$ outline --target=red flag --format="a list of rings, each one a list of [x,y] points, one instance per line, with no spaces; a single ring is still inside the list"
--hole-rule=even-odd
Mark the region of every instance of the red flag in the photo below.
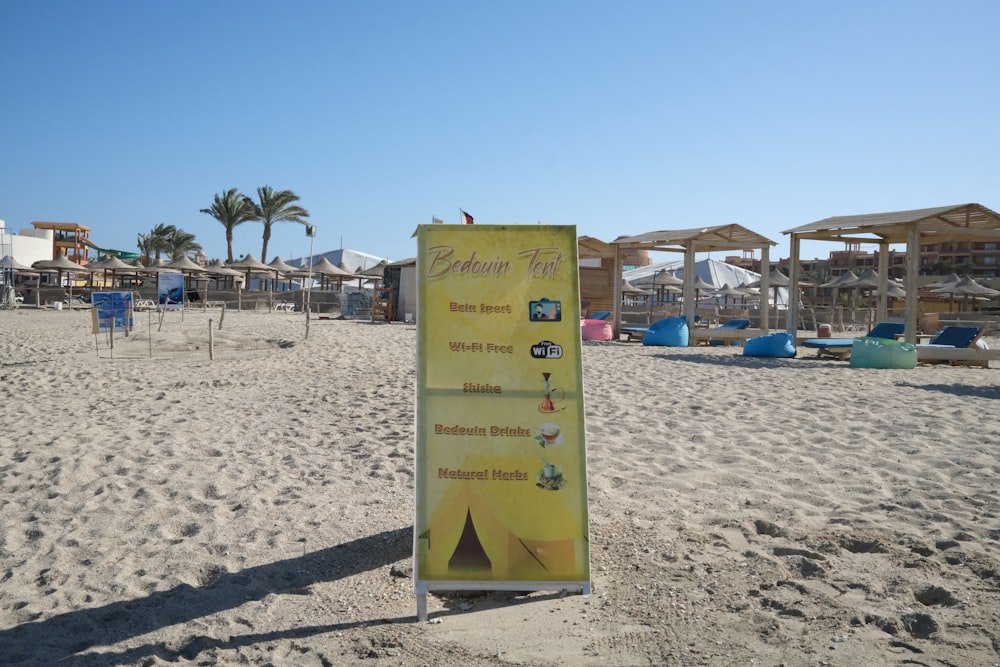
[[[463,224],[474,224],[474,220],[472,216],[463,210],[460,209]]]

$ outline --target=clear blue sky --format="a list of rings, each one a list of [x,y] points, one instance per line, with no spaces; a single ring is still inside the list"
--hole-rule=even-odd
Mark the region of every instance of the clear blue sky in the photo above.
[[[80,222],[103,247],[135,251],[137,236],[164,222],[194,233],[210,258],[226,257],[224,228],[200,209],[209,207],[215,194],[234,187],[252,196],[260,185],[295,191],[317,227],[316,252],[345,247],[399,260],[416,254],[412,231],[435,216],[457,224],[460,206],[484,224],[576,224],[578,233],[609,241],[621,235],[737,222],[780,243],[771,258],[788,256],[788,238],[780,231],[831,216],[976,202],[1000,210],[1000,52],[996,45],[1000,1],[703,2],[563,0],[283,2],[176,0],[1,0],[0,215],[14,231],[36,220]],[[276,225],[266,260],[309,253],[301,225]],[[261,254],[261,225],[248,222],[235,230],[234,255]],[[805,245],[805,257],[826,256],[835,244]]]

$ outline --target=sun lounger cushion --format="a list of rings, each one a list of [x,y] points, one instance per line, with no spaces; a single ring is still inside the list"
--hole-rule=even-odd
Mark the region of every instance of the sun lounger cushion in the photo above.
[[[603,320],[594,320],[588,319],[582,321],[581,326],[582,340],[612,341],[613,337],[613,327],[611,322]]]
[[[750,320],[746,319],[732,319],[714,328],[717,330],[742,330],[748,328],[750,324]],[[719,340],[709,340],[708,345],[713,346],[726,345],[726,342]],[[743,341],[732,340],[727,343],[732,346],[739,345]]]
[[[917,361],[917,354],[916,347],[910,343],[888,339],[869,337],[860,337],[855,339],[851,354],[850,366],[856,368],[893,369],[906,369],[915,368]]]
[[[819,350],[842,351],[846,351],[852,348],[855,338],[816,338],[814,339],[807,339],[801,342],[802,346]],[[867,335],[869,337],[889,339],[894,339],[896,335],[900,335],[904,333],[904,324],[896,322],[883,322],[875,325]]]
[[[936,336],[927,343],[917,347],[948,347],[963,348],[968,347],[979,338],[980,331],[980,327],[958,326],[949,326],[944,329]]]
[[[689,333],[686,318],[682,317],[671,317],[654,323],[649,327],[642,341],[644,346],[658,346],[687,347],[689,342]]]
[[[767,335],[749,339],[744,343],[743,356],[785,358],[792,358],[796,356],[796,351],[792,335],[786,332],[778,332]]]

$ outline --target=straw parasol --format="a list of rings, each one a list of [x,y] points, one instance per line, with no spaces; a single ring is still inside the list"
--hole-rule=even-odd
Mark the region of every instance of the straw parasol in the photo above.
[[[167,267],[175,269],[182,272],[195,273],[200,273],[205,272],[205,268],[195,263],[185,255],[180,256],[182,257],[173,260],[164,265]]]
[[[352,280],[357,276],[331,263],[327,258],[323,257],[311,266],[312,274],[321,276],[321,289],[323,282],[332,278],[337,280],[338,290],[340,290],[345,280]]]
[[[0,259],[0,269],[7,269],[12,270],[17,273],[38,273],[32,267],[18,263],[12,256],[8,255]]]
[[[652,288],[653,296],[658,296],[657,301],[663,303],[665,293],[678,293],[682,290],[678,289],[683,284],[683,280],[677,277],[675,273],[666,269],[660,269],[654,273],[634,280],[635,285],[645,289]]]
[[[625,279],[622,279],[622,293],[630,295],[646,295],[650,293],[647,291],[633,285]]]
[[[862,272],[855,280],[843,283],[843,287],[847,287],[863,289],[874,289],[878,287],[880,283],[880,279],[878,273],[873,269],[869,268]]]
[[[723,297],[723,303],[726,304],[729,297],[733,297],[735,303],[737,299],[745,296],[745,294],[731,286],[727,283],[723,283],[723,287],[715,291],[715,297]]]
[[[0,259],[0,270],[5,272],[9,271],[13,274],[30,275],[39,275],[32,267],[18,263],[13,257],[8,255]],[[14,287],[13,284],[8,283],[8,288],[13,291]],[[5,300],[8,295],[4,295]],[[15,298],[12,294],[10,298]],[[36,292],[36,300],[37,298],[37,290]]]
[[[281,273],[288,273],[296,270],[296,267],[293,267],[282,260],[280,256],[276,256],[268,265],[277,271]]]
[[[778,291],[780,287],[788,287],[790,284],[790,278],[775,267],[768,274],[768,279],[769,285],[774,291],[774,302],[776,307],[778,300]],[[747,287],[760,288],[762,283],[761,278],[748,284]]]
[[[248,253],[243,259],[235,262],[229,263],[226,266],[233,269],[238,269],[245,272],[246,276],[245,286],[249,288],[250,282],[251,272],[255,272],[274,273],[273,268],[257,259],[254,255]]]
[[[931,290],[939,289],[953,286],[960,282],[961,278],[960,276],[953,272],[946,277],[939,281],[927,284],[924,287]]]
[[[694,279],[695,297],[696,303],[699,299],[700,292],[707,291],[712,291],[718,288],[696,275]]]
[[[220,278],[227,279],[225,278],[233,279],[244,276],[242,272],[224,265],[221,260],[217,260],[210,263],[205,267],[206,273],[215,277],[217,286]]]
[[[356,272],[356,274],[368,277],[372,277],[380,279],[383,278],[385,269],[388,264],[388,260],[382,260],[373,266]]]
[[[778,316],[778,292],[781,287],[788,287],[790,284],[790,278],[775,267],[768,272],[768,279],[769,285],[774,291],[773,301],[775,308],[775,315]],[[748,284],[747,287],[760,288],[763,280],[759,279]],[[765,298],[761,308],[769,308],[767,297]]]
[[[965,302],[977,298],[989,299],[1000,295],[1000,291],[988,287],[979,283],[969,276],[965,276],[953,285],[933,290],[937,294],[948,294],[952,297],[950,304],[952,304],[956,295],[965,297]],[[948,310],[951,311],[951,305]]]
[[[822,284],[821,287],[826,288],[840,289],[858,280],[858,275],[849,269],[847,272],[836,277],[836,278],[829,282]]]
[[[905,289],[896,283],[891,282],[887,284],[886,291],[886,296],[893,298],[906,298],[906,293]],[[872,296],[878,296],[881,294],[877,288],[871,292]]]
[[[32,267],[40,272],[53,273],[58,273],[57,279],[60,286],[62,285],[62,273],[68,273],[72,274],[81,273],[88,273],[91,271],[86,266],[75,263],[70,260],[63,254],[59,254],[57,257],[51,260],[40,260],[33,263]],[[72,302],[72,295],[73,285],[71,282],[69,286],[68,297]]]
[[[114,255],[105,255],[97,261],[88,263],[88,268],[94,273],[104,271],[105,279],[109,270],[112,277],[111,281],[112,289],[115,286],[118,272],[130,273],[134,274],[138,272],[138,268],[125,262]]]

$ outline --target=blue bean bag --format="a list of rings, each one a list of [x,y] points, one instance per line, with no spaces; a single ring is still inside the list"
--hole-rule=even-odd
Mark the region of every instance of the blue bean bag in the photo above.
[[[689,342],[689,333],[686,318],[682,317],[670,317],[651,324],[642,340],[643,346],[656,346],[687,347]]]
[[[917,351],[915,346],[907,342],[873,337],[859,337],[854,339],[854,343],[851,351],[850,366],[856,368],[891,369],[911,369],[917,366]]]
[[[743,349],[743,356],[783,358],[792,358],[796,356],[796,350],[793,336],[786,332],[777,332],[763,336],[747,339]]]

